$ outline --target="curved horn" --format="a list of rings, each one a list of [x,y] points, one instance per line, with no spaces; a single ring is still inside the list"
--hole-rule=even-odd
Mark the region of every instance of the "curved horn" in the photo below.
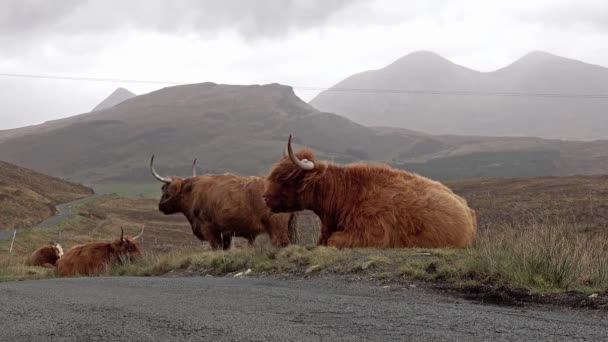
[[[133,240],[137,240],[138,239],[143,235],[145,227],[145,224],[142,225],[142,229],[141,231],[137,236],[133,237]]]
[[[123,241],[124,239],[124,231],[122,227],[121,228],[121,232],[120,241]]]
[[[197,159],[194,159],[193,163],[192,164],[192,176],[195,177],[197,176],[196,171],[196,167]]]
[[[313,162],[306,159],[302,160],[298,159],[298,158],[294,153],[291,144],[292,139],[292,135],[290,133],[289,137],[287,147],[288,154],[291,160],[296,166],[302,170],[307,171],[311,170],[315,167]]]
[[[159,181],[165,183],[171,183],[171,179],[164,177],[160,176],[155,170],[153,166],[154,159],[154,155],[151,156],[150,165],[150,170],[153,176]]]

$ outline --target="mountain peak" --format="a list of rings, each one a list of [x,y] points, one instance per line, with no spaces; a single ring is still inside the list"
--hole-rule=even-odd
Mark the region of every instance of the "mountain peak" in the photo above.
[[[136,96],[136,94],[124,88],[120,87],[115,90],[105,99],[95,107],[93,108],[92,112],[99,111],[112,107],[118,104]]]
[[[388,68],[397,66],[396,67],[409,65],[430,64],[453,64],[445,58],[434,52],[430,51],[421,50],[410,53],[398,59],[389,65]]]

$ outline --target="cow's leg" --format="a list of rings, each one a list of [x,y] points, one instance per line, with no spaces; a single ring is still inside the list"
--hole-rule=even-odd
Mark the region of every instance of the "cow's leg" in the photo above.
[[[207,240],[213,250],[218,249],[222,246],[221,241],[219,234],[215,234],[208,225],[203,229],[202,228],[202,233],[204,237],[205,240]]]
[[[327,245],[329,237],[332,235],[332,231],[329,226],[322,222],[321,225],[320,234],[318,240],[317,245]]]
[[[289,227],[284,224],[290,225],[288,224],[292,222],[285,222],[280,216],[276,215],[269,218],[264,217],[261,221],[260,232],[267,232],[271,241],[272,245],[278,247],[283,247],[287,246],[290,242],[289,237]]]
[[[203,232],[204,229],[203,228],[204,225],[202,224],[198,221],[194,221],[191,223],[193,235],[194,234],[200,241],[205,241],[206,239],[205,235]]]
[[[277,232],[275,231],[270,234],[272,244],[277,247],[284,247],[288,245],[289,245],[290,240],[289,242],[288,232],[286,231],[281,231]]]
[[[343,231],[336,231],[338,232],[333,232],[329,238],[327,240],[327,246],[339,248],[351,247],[352,245],[352,237],[347,232]]]
[[[233,237],[228,234],[220,234],[220,236],[219,238],[221,242],[223,251],[224,250],[228,250],[229,249],[231,245],[232,238]]]
[[[272,244],[277,247],[284,247],[290,244],[289,233],[287,227],[282,227],[279,223],[275,222],[270,228],[269,226],[268,233]]]

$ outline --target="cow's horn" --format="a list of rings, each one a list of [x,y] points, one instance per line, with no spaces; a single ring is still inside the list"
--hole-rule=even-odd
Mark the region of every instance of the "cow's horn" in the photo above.
[[[150,170],[153,176],[159,181],[165,183],[171,183],[171,179],[164,177],[160,176],[155,170],[153,166],[154,159],[154,155],[151,156],[150,165]]]
[[[195,158],[192,164],[192,176],[195,177],[197,176],[196,171],[196,167],[197,159]]]
[[[133,237],[133,240],[137,240],[138,239],[143,235],[145,227],[145,224],[142,225],[142,229],[141,231],[137,236]]]
[[[302,170],[308,171],[313,169],[314,168],[314,164],[313,162],[306,159],[302,160],[298,159],[298,158],[294,153],[291,144],[292,139],[292,135],[290,133],[289,137],[287,147],[288,154],[291,160],[296,166]]]
[[[124,239],[124,231],[122,227],[121,228],[121,232],[120,241],[123,241]]]

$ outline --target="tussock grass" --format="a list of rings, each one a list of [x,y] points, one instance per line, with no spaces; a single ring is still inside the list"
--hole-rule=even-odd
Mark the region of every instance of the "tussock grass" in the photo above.
[[[608,289],[608,240],[605,235],[597,234],[583,234],[577,233],[563,224],[534,224],[523,227],[504,226],[480,232],[476,245],[470,252],[472,257],[469,267],[472,272],[485,273],[498,277],[510,283],[543,291],[549,291],[590,288],[595,289]]]
[[[481,226],[474,246],[466,249],[339,249],[315,246],[319,230],[318,217],[304,217],[304,224],[298,224],[295,244],[283,249],[273,248],[268,240],[257,239],[253,247],[234,247],[228,251],[211,251],[201,244],[186,244],[181,241],[193,242],[193,237],[180,226],[155,216],[156,220],[146,231],[143,256],[140,260],[109,267],[103,275],[125,275],[146,276],[171,274],[195,274],[225,275],[252,269],[253,274],[284,274],[305,275],[308,268],[318,265],[315,273],[347,274],[363,278],[387,279],[401,281],[419,280],[460,285],[478,284],[501,285],[527,288],[540,293],[574,290],[589,292],[608,293],[608,234],[577,229],[570,221],[525,220],[518,224],[502,221],[494,223],[488,222]],[[37,248],[51,240],[60,242],[66,250],[75,244],[116,237],[120,227],[134,234],[139,230],[138,222],[151,222],[146,213],[150,203],[141,201],[141,208],[119,198],[107,197],[80,209],[87,215],[78,215],[53,228],[42,230],[25,229],[18,233],[12,255],[8,253],[10,241],[0,241],[0,281],[52,277],[53,271],[46,269],[24,266],[25,258]]]
[[[37,279],[49,278],[54,276],[54,271],[51,269],[41,267],[25,266],[26,258],[20,256],[4,255],[0,255],[0,282],[20,280]]]

